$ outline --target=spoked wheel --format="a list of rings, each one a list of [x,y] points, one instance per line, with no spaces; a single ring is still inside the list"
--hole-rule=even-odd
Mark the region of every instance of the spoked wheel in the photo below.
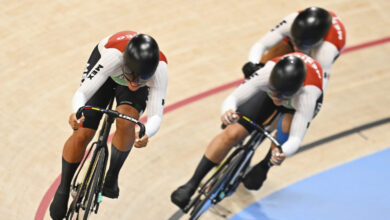
[[[238,166],[243,154],[243,151],[238,152],[227,164],[223,164],[219,171],[215,176],[211,177],[212,179],[206,182],[206,184],[200,189],[200,195],[196,199],[193,210],[190,214],[191,215],[190,220],[195,220],[197,219],[212,206],[220,201],[226,197],[226,193],[224,190]]]
[[[101,191],[98,186],[99,186],[99,182],[103,173],[103,169],[104,163],[105,153],[104,149],[101,149],[98,154],[97,157],[97,163],[90,182],[90,187],[88,187],[88,190],[83,204],[87,203],[86,204],[85,209],[83,220],[87,220],[90,213],[93,211],[97,213],[98,208],[100,201],[101,203],[102,196]]]

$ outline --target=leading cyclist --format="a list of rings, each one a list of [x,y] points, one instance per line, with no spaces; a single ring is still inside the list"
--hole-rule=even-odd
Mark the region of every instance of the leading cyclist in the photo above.
[[[149,139],[158,131],[161,124],[168,80],[167,61],[165,55],[161,52],[155,39],[148,35],[131,31],[122,31],[109,36],[100,41],[91,54],[81,81],[81,85],[72,98],[73,112],[69,118],[69,123],[74,131],[65,144],[62,155],[62,166],[61,181],[50,207],[50,216],[55,220],[63,219],[66,214],[71,180],[84,155],[87,146],[95,134],[103,114],[95,111],[87,111],[81,119],[76,119],[75,112],[84,105],[96,106],[102,108],[106,108],[111,98],[115,96],[117,105],[116,111],[132,117],[138,119],[148,105],[148,120],[145,126],[145,135],[140,139],[136,133],[134,123],[121,119],[116,119],[116,130],[112,140],[110,165],[103,186],[103,195],[110,198],[118,198],[119,194],[118,179],[119,172],[133,145],[138,148],[145,147]]]

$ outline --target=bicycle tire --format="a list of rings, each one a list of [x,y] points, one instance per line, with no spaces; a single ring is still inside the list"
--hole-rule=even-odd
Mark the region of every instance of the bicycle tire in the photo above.
[[[205,199],[198,201],[191,213],[190,220],[196,220],[212,206],[222,200],[225,196],[221,198],[221,194],[220,194],[225,187],[225,184],[229,182],[232,175],[237,168],[240,162],[244,155],[244,149],[238,149],[237,152],[234,152],[235,155],[231,158],[223,168],[217,175],[213,176],[215,179],[214,181],[210,181],[210,186],[205,187],[211,187],[210,190],[205,193]]]
[[[220,186],[220,182],[221,180],[220,175],[216,175],[215,178],[216,179],[212,181],[211,180],[209,185],[205,186],[205,188],[211,188],[206,192],[205,193],[205,198],[203,199],[199,199],[194,206],[193,210],[191,212],[189,220],[196,220],[212,206],[213,204],[211,196],[215,191],[215,186]],[[225,172],[227,166],[224,167],[225,170],[223,170],[219,173],[221,174]]]
[[[76,207],[74,206],[76,206],[75,201],[77,200],[73,200],[70,206],[69,207],[69,208],[66,215],[66,220],[71,220],[73,219],[73,215],[74,215],[76,211]]]
[[[105,152],[103,148],[99,150],[98,158],[97,159],[97,163],[94,170],[92,178],[90,182],[91,185],[89,190],[87,194],[87,199],[86,197],[87,203],[86,208],[84,213],[83,220],[87,220],[89,215],[91,212],[94,204],[93,204],[96,200],[96,196],[98,196],[97,189],[100,178],[103,171]]]
[[[216,169],[216,170],[206,182],[202,185],[198,191],[198,194],[191,200],[189,204],[183,211],[186,213],[191,209],[193,210],[190,213],[191,216],[194,212],[194,210],[197,210],[200,202],[201,202],[201,198],[203,194],[203,197],[208,190],[215,184],[218,179],[217,177],[221,175],[220,173],[224,171],[229,163],[231,156],[229,156],[229,158],[222,162]]]
[[[262,143],[265,137],[262,133],[252,132],[249,137],[250,137],[247,142],[242,142],[238,145],[239,147],[223,162],[224,170],[223,172],[217,171],[210,179],[206,181],[205,185],[210,183],[211,189],[206,192],[202,187],[198,194],[195,198],[190,204],[188,210],[193,206],[194,207],[190,214],[190,220],[196,220],[213,205],[216,204],[226,197],[231,196],[239,185],[249,166],[253,155],[254,150]],[[201,197],[204,192],[205,199],[201,200]]]
[[[72,219],[74,214],[77,213],[77,220],[78,218],[80,213],[79,211],[85,202],[87,198],[84,196],[89,195],[85,192],[89,192],[92,179],[96,169],[95,169],[97,165],[97,159],[92,159],[88,168],[88,170],[84,177],[82,182],[75,187],[77,187],[76,191],[77,193],[69,207],[66,216],[66,220],[70,220]],[[98,155],[96,151],[94,154]]]

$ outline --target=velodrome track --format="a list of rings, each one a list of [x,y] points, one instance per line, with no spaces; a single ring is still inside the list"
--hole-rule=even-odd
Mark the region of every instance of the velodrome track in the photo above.
[[[49,219],[46,208],[51,199],[48,195],[60,172],[62,145],[71,132],[67,124],[71,98],[78,85],[86,61],[92,49],[101,38],[117,31],[128,29],[149,33],[157,39],[169,62],[169,83],[166,112],[161,129],[146,149],[134,149],[122,170],[120,179],[121,195],[118,200],[105,199],[98,215],[92,219],[167,219],[178,209],[168,201],[170,193],[185,181],[194,169],[212,136],[219,132],[219,109],[223,100],[241,80],[240,68],[245,61],[250,46],[263,34],[279,22],[282,17],[293,11],[310,6],[304,1],[217,1],[148,1],[148,3],[132,1],[102,1],[98,4],[92,1],[7,1],[0,1],[1,6],[0,20],[2,41],[0,63],[2,68],[0,86],[4,90],[0,95],[3,105],[1,115],[0,193],[4,196],[0,203],[0,218],[5,219]],[[347,28],[347,49],[332,68],[332,76],[323,108],[312,124],[303,144],[306,150],[290,158],[279,168],[274,168],[262,190],[250,193],[240,186],[235,195],[225,200],[221,205],[232,213],[228,216],[236,220],[236,213],[248,213],[245,208],[252,204],[260,204],[261,208],[249,213],[262,212],[264,219],[286,219],[274,214],[267,204],[277,203],[287,211],[290,204],[297,204],[297,210],[303,209],[295,199],[307,192],[301,202],[308,201],[311,205],[321,197],[325,203],[331,198],[316,196],[314,183],[318,174],[321,178],[334,171],[328,169],[336,167],[335,172],[341,172],[340,177],[345,177],[352,170],[338,169],[351,163],[357,170],[361,164],[361,176],[367,176],[373,185],[359,187],[362,195],[375,196],[379,193],[387,194],[380,184],[389,181],[389,177],[383,174],[388,163],[389,132],[389,66],[390,6],[387,1],[336,1],[330,0],[316,5],[331,9],[339,15]],[[384,213],[388,200],[373,200],[367,210],[354,205],[344,206],[348,213],[356,213],[354,219],[372,213]],[[358,192],[351,190],[342,201],[357,201]],[[216,215],[208,212],[203,219],[219,219]],[[300,189],[299,180],[310,185]],[[335,215],[341,219],[349,219],[344,215]],[[264,151],[260,148],[258,158]],[[372,214],[373,219],[381,219]]]
[[[238,85],[244,80],[240,79],[185,99],[166,107],[164,113],[166,114],[179,108],[215,94]],[[327,142],[342,138],[345,136],[359,132],[366,129],[382,125],[390,122],[390,117],[378,121],[364,125],[355,128],[302,146],[299,152],[315,147]],[[374,194],[381,198],[386,197],[387,196],[381,195],[386,188],[386,181],[382,180],[390,180],[390,175],[387,175],[386,168],[387,163],[384,162],[380,164],[375,164],[376,173],[375,171],[374,174],[381,173],[381,168],[385,175],[377,180],[377,176],[373,175],[369,176],[374,183],[380,184],[380,187],[375,188],[377,192],[369,192],[365,191],[369,197]],[[36,214],[36,219],[42,219],[51,201],[60,182],[60,174],[50,187],[43,198]],[[343,54],[367,48],[367,47],[376,46],[390,42],[390,37],[381,39],[346,48]],[[233,219],[246,219],[250,217],[254,219],[259,215],[258,211],[260,210],[254,203],[252,206],[234,216]],[[295,207],[289,207],[288,197],[284,201],[289,211],[282,212],[281,216],[277,216],[283,219],[287,219],[291,211],[299,210],[303,210],[306,206],[310,206],[310,195],[302,205]],[[362,192],[356,190],[356,199],[352,198],[349,200],[351,203],[356,202],[356,206],[351,206],[356,210],[361,210],[361,208],[367,204],[360,202],[365,200]],[[343,192],[349,192],[348,185],[354,185],[356,189],[364,188],[364,185],[356,186],[359,181],[355,182],[346,182],[350,179],[346,179],[341,186],[338,183],[334,188],[340,187],[343,188]],[[337,196],[336,201],[343,200],[342,196],[346,196],[342,193],[336,193],[329,198],[326,198],[332,206],[342,206],[342,204],[335,204],[334,200]],[[390,203],[390,199],[382,199],[380,204],[376,203],[369,203],[373,210],[373,212],[377,211],[374,205],[380,205],[386,207],[386,203]],[[271,210],[276,213],[280,213],[275,206],[271,206]],[[328,180],[325,178],[320,179],[321,183],[326,185]],[[342,172],[340,172],[340,176],[336,177],[334,182],[337,182],[337,178],[343,179]],[[343,218],[347,216],[357,218],[356,214],[352,214],[340,217]],[[324,192],[324,188],[317,188],[315,192]],[[329,219],[329,213],[326,211],[327,215],[322,215],[324,219]],[[303,212],[297,211],[298,215],[295,217],[304,216]],[[339,213],[331,213],[333,214],[332,218],[338,217]],[[260,215],[262,219],[271,219],[270,217]],[[357,178],[365,179],[363,175],[358,175]],[[384,158],[388,158],[389,154],[387,150]],[[308,188],[316,186],[316,184],[311,183]],[[347,170],[344,170],[344,174],[351,171]],[[371,162],[375,162],[376,158],[373,158]],[[145,116],[140,121],[145,121]],[[379,217],[387,217],[380,214]],[[283,194],[283,192],[276,192],[278,193]],[[356,173],[360,173],[357,169]],[[328,190],[332,190],[331,186]],[[316,212],[312,214],[315,216]],[[272,202],[278,202],[277,200]],[[310,177],[308,181],[310,182]]]

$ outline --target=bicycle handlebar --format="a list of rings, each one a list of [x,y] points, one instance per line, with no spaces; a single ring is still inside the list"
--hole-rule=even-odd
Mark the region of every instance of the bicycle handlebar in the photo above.
[[[280,151],[282,154],[283,152],[283,151],[280,144],[279,143],[268,131],[253,121],[249,118],[237,112],[236,113],[239,117],[240,118],[244,119],[246,121],[257,130],[262,133],[272,141]],[[223,130],[226,126],[227,125],[223,124],[221,126]]]
[[[93,110],[101,112],[110,116],[114,118],[121,118],[132,122],[138,125],[139,125],[140,129],[139,134],[139,138],[141,138],[144,136],[145,132],[145,125],[136,119],[127,115],[125,115],[114,110],[107,109],[103,109],[98,107],[88,106],[82,106],[84,107],[80,107],[76,114],[76,118],[78,119],[81,118],[82,114],[85,110]]]
[[[247,117],[241,114],[237,113],[239,117],[243,119],[253,126],[255,129],[261,132],[273,142],[278,148],[281,154],[283,151],[280,144],[279,143],[269,132],[259,125]]]

